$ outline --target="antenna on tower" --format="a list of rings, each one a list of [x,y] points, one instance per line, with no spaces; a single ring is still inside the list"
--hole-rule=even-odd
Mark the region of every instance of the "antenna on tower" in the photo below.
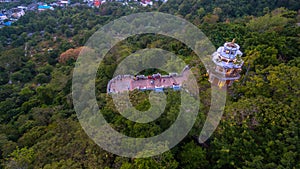
[[[231,43],[234,44],[235,42],[235,38],[234,38]]]

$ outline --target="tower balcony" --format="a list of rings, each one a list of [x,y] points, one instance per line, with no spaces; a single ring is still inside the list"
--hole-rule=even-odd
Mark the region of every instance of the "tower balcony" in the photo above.
[[[214,72],[209,72],[209,77],[213,76],[214,77],[219,79],[225,81],[229,80],[232,81],[240,79],[241,75],[239,73],[229,74],[222,74],[218,72],[212,71]]]
[[[241,68],[244,63],[245,62],[241,59],[241,55],[239,55],[235,57],[230,59],[221,55],[219,52],[215,52],[212,56],[212,61],[218,66],[228,69],[232,68],[236,69]]]

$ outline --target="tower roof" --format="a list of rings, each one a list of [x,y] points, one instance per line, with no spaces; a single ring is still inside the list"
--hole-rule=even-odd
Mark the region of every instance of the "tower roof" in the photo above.
[[[244,54],[239,50],[240,48],[240,46],[233,40],[232,42],[228,42],[224,43],[224,45],[218,48],[218,49],[213,55],[213,62],[219,66],[226,68],[238,68],[242,66],[243,65],[243,61],[239,58]]]

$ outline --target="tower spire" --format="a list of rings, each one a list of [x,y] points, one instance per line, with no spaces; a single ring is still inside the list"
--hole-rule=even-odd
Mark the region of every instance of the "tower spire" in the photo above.
[[[234,44],[235,42],[235,38],[234,38],[231,43]]]

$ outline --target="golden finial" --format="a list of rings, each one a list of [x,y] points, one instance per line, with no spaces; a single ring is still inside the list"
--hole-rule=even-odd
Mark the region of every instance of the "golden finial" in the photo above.
[[[234,44],[235,42],[235,38],[234,38],[231,43]]]

